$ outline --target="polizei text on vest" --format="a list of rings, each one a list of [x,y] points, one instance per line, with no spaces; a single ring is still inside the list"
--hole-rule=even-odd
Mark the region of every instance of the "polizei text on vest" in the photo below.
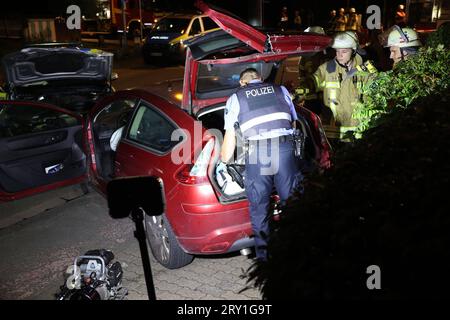
[[[268,87],[263,87],[255,89],[246,90],[245,93],[247,98],[249,98],[251,96],[255,97],[274,93],[274,87],[272,86],[266,86]]]

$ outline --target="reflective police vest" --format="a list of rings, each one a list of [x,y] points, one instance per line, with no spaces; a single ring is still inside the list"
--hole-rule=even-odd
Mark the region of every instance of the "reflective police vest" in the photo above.
[[[292,117],[290,107],[285,99],[284,94],[280,86],[272,84],[262,83],[251,83],[236,92],[240,107],[238,118],[239,125],[244,139],[257,135],[262,132],[281,128],[292,129],[291,125]]]

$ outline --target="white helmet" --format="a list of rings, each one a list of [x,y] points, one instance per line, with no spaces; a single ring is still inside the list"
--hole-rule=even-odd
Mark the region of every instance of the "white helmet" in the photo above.
[[[319,26],[311,26],[307,28],[303,31],[306,32],[315,33],[324,35],[326,34],[323,28]]]
[[[386,47],[396,46],[400,48],[421,46],[422,45],[419,39],[418,33],[409,27],[401,28],[395,25],[390,32],[388,36]]]
[[[350,48],[354,50],[356,50],[358,46],[358,39],[355,32],[350,31],[346,31],[344,32],[340,32],[336,33],[332,46],[332,48],[337,49],[345,49]]]

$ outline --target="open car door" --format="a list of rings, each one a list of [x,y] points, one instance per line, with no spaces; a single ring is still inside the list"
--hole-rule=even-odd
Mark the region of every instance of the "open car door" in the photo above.
[[[81,116],[71,112],[52,105],[35,102],[9,101],[0,101],[0,201],[10,201],[67,185],[81,182],[86,179],[86,155],[83,145],[83,122]]]

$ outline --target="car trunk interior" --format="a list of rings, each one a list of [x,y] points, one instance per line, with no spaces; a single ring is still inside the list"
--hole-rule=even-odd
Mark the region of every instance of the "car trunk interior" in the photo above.
[[[219,142],[222,141],[225,133],[224,126],[224,116],[225,102],[221,104],[217,104],[201,110],[197,115],[197,120],[202,122],[203,127],[207,129],[216,129],[216,132],[212,131],[213,135],[221,135],[222,139],[216,139],[216,144],[214,153],[214,157],[211,162],[215,165],[210,166],[209,171],[210,180],[216,190],[220,195],[220,201],[224,203],[232,202],[246,199],[245,190],[236,193],[236,189],[239,190],[238,187],[231,189],[231,192],[227,193],[227,189],[220,187],[215,171],[215,166],[219,160],[220,150],[221,147]],[[305,174],[307,174],[314,170],[316,163],[315,164],[316,153],[315,146],[312,137],[312,130],[307,120],[298,113],[299,119],[297,122],[297,128],[301,130],[305,137],[305,156],[303,160],[299,161],[301,170]],[[230,171],[233,173],[232,178],[234,182],[236,173],[243,179],[244,166],[245,162],[244,157],[244,152],[238,142],[233,159],[235,160],[229,163],[232,167]]]
[[[223,203],[228,203],[242,200],[246,198],[245,190],[235,185],[234,189],[225,188],[226,185],[220,186],[215,172],[215,164],[219,161],[220,149],[221,147],[219,142],[222,141],[225,133],[224,126],[224,117],[225,103],[216,105],[202,109],[197,115],[197,120],[202,122],[203,127],[210,130],[211,133],[216,136],[221,135],[222,139],[216,139],[215,149],[213,153],[213,158],[211,161],[212,165],[209,169],[209,174],[210,180],[215,189],[220,195],[220,201]],[[227,170],[232,171],[234,175],[232,179],[243,179],[243,173],[244,165],[242,149],[237,145],[233,159],[235,159],[228,164],[233,168]]]
[[[102,97],[110,91],[109,87],[106,83],[99,81],[86,81],[82,82],[78,81],[60,80],[62,81],[53,81],[51,82],[45,81],[31,85],[13,88],[11,99],[34,101],[38,101],[53,104],[74,112],[84,113],[92,109],[98,99]]]

